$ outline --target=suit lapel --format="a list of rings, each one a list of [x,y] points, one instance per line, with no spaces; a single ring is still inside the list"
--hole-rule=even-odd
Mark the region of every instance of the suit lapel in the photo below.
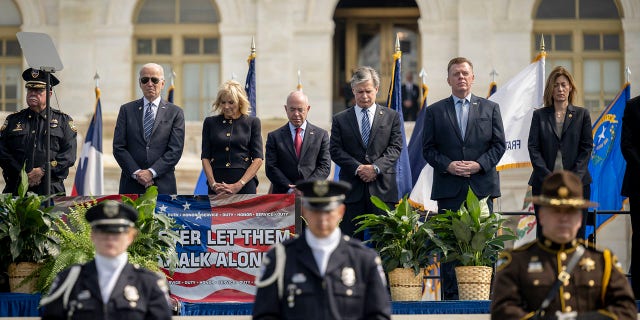
[[[292,139],[292,134],[290,130],[289,124],[288,122],[285,126],[281,127],[281,129],[280,133],[283,139],[285,146],[285,147],[290,154],[292,158],[292,159],[296,159],[296,156],[294,148],[294,142]],[[304,143],[303,141],[303,145],[304,147]]]
[[[131,264],[127,263],[121,272],[111,293],[109,300],[113,299],[120,294],[124,292],[125,285],[135,282],[131,279],[129,279],[132,275],[133,269],[132,271],[133,266]]]
[[[544,107],[543,110],[545,111],[542,116],[544,116],[542,120],[546,122],[551,130],[557,138],[560,138],[560,133],[557,132],[556,127],[555,116],[555,112],[553,107]]]
[[[384,124],[384,118],[387,112],[386,108],[376,104],[376,108],[372,125],[369,139],[368,143],[371,144],[374,140],[376,135],[378,131],[378,128]]]
[[[161,121],[161,119],[165,118],[168,111],[167,106],[165,101],[161,100],[159,104],[154,122],[154,125],[151,133],[150,140],[159,125]]]
[[[567,111],[564,120],[561,137],[575,121],[574,120],[576,113],[576,107],[572,105],[567,106]]]
[[[471,131],[471,127],[476,125],[476,119],[478,119],[479,118],[480,106],[478,97],[472,94],[469,105],[468,119],[465,134],[465,138],[468,138]]]
[[[296,258],[299,262],[318,277],[321,278],[320,272],[315,259],[312,253],[311,249],[306,242],[306,238],[303,231],[299,239],[301,240],[296,243],[296,249],[297,253]]]
[[[311,144],[313,143],[315,135],[315,127],[312,125],[307,121],[307,124],[306,129],[304,132],[302,147],[301,151],[300,158],[304,158],[303,157],[309,149]]]
[[[364,149],[368,148],[367,147],[364,143],[362,137],[361,131],[359,129],[359,124],[356,115],[355,110],[355,106],[347,110],[348,115],[347,117],[347,121],[349,121],[349,127],[353,128],[353,136],[358,138],[360,142]],[[370,134],[369,142],[372,140]]]
[[[90,291],[92,296],[99,297],[99,300],[102,300],[102,295],[100,289],[97,268],[94,259],[83,266],[81,274],[82,278],[78,280],[87,283],[86,288]]]
[[[455,131],[459,139],[462,141],[462,137],[460,128],[458,124],[455,106],[454,103],[453,97],[450,96],[446,102],[445,111],[448,117],[452,127],[457,129]]]
[[[145,140],[144,135],[144,107],[144,99],[140,99],[139,101],[138,99],[138,105],[134,112],[135,112],[135,118],[139,120],[137,120],[139,124],[138,128],[143,141]]]

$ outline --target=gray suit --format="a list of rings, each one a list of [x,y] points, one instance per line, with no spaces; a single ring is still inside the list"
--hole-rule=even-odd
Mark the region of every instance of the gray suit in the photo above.
[[[141,194],[145,192],[145,187],[132,177],[133,173],[139,169],[146,169],[151,168],[156,171],[157,177],[153,180],[160,194],[176,194],[177,190],[174,170],[183,153],[185,131],[184,116],[182,108],[163,100],[159,104],[152,132],[148,141],[145,140],[142,123],[144,109],[142,98],[122,105],[119,112],[113,138],[113,153],[115,158],[122,170],[119,189],[119,194]]]
[[[265,155],[266,161],[265,167],[267,176],[272,184],[272,193],[287,193],[289,189],[289,184],[294,184],[300,180],[323,180],[327,178],[330,172],[331,162],[329,151],[329,137],[327,131],[324,130],[307,122],[306,130],[304,132],[303,141],[299,160],[296,156],[292,134],[288,123],[276,130],[269,133],[267,138]]]

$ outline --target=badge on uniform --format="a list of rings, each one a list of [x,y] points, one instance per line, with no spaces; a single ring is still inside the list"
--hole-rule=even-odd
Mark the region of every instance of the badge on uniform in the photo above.
[[[50,122],[50,127],[53,128],[57,128],[58,126],[58,120],[56,119],[52,119]]]
[[[15,126],[16,127],[11,130],[15,132],[18,131],[22,131],[23,129],[21,122],[17,122]]]
[[[595,270],[595,261],[589,257],[585,257],[580,260],[579,264],[582,270],[588,272]]]
[[[137,289],[135,286],[127,285],[124,289],[124,295],[127,300],[128,300],[131,307],[134,308],[137,306],[137,301],[138,301],[140,297]]]
[[[346,267],[342,269],[341,275],[341,279],[344,285],[350,287],[354,285],[356,281],[356,277],[354,269],[350,267]]]
[[[302,273],[297,273],[293,275],[291,279],[292,283],[304,283],[307,281],[306,276]]]
[[[542,264],[539,260],[538,256],[533,256],[530,261],[528,265],[528,273],[538,273],[543,272],[543,268]]]
[[[77,296],[77,299],[80,300],[87,300],[91,298],[91,294],[89,290],[84,290],[80,292],[79,292]]]

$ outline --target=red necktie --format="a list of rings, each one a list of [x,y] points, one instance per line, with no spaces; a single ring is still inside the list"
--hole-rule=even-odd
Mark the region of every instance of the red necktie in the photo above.
[[[302,144],[302,140],[300,134],[302,129],[299,127],[297,127],[296,130],[294,142],[294,145],[297,158],[301,157],[300,156]]]

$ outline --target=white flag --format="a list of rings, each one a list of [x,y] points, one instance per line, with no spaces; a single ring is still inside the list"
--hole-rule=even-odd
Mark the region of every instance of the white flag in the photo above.
[[[428,211],[437,212],[438,210],[437,201],[431,199],[431,194],[433,178],[434,168],[427,163],[423,168],[415,185],[411,192],[409,199],[410,203],[415,206]]]
[[[539,54],[535,61],[499,88],[489,99],[499,104],[504,127],[506,146],[506,151],[497,166],[497,170],[531,166],[527,145],[530,126],[534,109],[541,107],[543,103],[545,76],[545,52]]]

